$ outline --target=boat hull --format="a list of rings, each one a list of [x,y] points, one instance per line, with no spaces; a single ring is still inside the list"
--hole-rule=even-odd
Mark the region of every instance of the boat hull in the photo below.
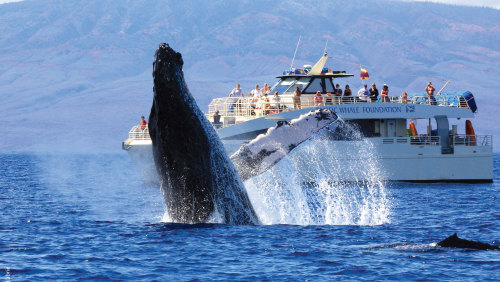
[[[142,179],[146,184],[151,185],[158,185],[159,180],[153,157],[152,145],[151,140],[127,140],[122,144],[122,148],[127,151],[132,160]]]
[[[454,147],[454,154],[441,154],[441,146],[427,146],[413,145],[409,143],[392,144],[388,143],[389,138],[368,138],[368,141],[326,141],[325,147],[335,148],[328,154],[315,154],[314,162],[322,163],[322,167],[330,167],[328,181],[343,181],[352,182],[368,180],[371,175],[366,173],[358,173],[364,169],[364,164],[376,165],[372,169],[376,170],[377,178],[384,181],[437,182],[492,182],[493,176],[493,155],[491,147],[471,146]],[[158,179],[154,165],[151,144],[133,144],[127,150],[146,183],[158,183]],[[312,182],[318,166],[311,166],[311,161],[304,161],[297,168],[303,181]],[[361,147],[366,146],[366,142],[370,142],[370,157],[359,153]],[[245,140],[229,140],[228,147],[236,147]],[[301,155],[306,148],[297,147],[293,155]],[[410,140],[405,138],[397,138],[401,140]]]

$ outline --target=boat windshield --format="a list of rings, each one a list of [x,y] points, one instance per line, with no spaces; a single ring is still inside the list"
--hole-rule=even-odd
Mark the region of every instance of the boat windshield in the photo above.
[[[296,87],[299,87],[299,90],[302,92],[309,82],[311,78],[309,77],[302,77],[297,80],[294,80],[294,82],[289,88],[284,91],[284,94],[292,94],[295,90]]]
[[[302,92],[307,93],[315,93],[318,91],[324,93],[328,91],[332,91],[333,93],[333,85],[331,79],[319,78],[314,78],[307,88]]]
[[[289,78],[285,78],[278,82],[277,85],[274,86],[271,91],[272,91],[273,94],[276,91],[280,94],[284,92],[294,83],[295,79],[291,77]]]

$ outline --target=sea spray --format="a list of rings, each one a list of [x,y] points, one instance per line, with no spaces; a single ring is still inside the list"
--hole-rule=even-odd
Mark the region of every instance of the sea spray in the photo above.
[[[378,162],[377,152],[371,141],[367,138],[363,138],[355,126],[347,124],[338,129],[323,130],[315,137],[299,146],[273,168],[264,173],[245,182],[246,187],[254,207],[262,223],[266,224],[329,225],[376,225],[388,223],[390,219],[390,203],[386,191],[383,171]]]

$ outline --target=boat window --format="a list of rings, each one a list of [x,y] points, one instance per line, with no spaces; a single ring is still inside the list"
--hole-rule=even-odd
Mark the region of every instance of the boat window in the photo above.
[[[318,91],[324,93],[325,83],[324,78],[314,78],[312,81],[306,88],[303,92],[303,93],[307,93],[312,94],[317,92]]]
[[[296,78],[284,78],[271,89],[272,93],[274,93],[276,91],[280,94],[284,92],[294,83],[295,79]]]
[[[292,93],[294,92],[296,87],[299,87],[299,91],[300,89],[301,93],[309,82],[310,81],[310,77],[302,77],[295,81],[285,92],[288,93]]]

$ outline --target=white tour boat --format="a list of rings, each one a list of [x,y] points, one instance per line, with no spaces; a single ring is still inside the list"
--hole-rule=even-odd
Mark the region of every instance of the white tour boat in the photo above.
[[[365,101],[355,97],[357,93],[353,89],[353,96],[328,98],[324,95],[329,91],[334,92],[336,80],[354,75],[329,70],[324,68],[327,57],[326,53],[314,67],[284,72],[272,89],[271,93],[278,92],[280,99],[279,103],[262,99],[256,101],[251,97],[232,97],[216,98],[210,103],[207,115],[210,121],[214,121],[214,115],[217,110],[221,120],[213,123],[228,153],[232,154],[244,143],[265,132],[279,121],[289,121],[318,108],[326,108],[332,110],[347,124],[355,125],[365,140],[371,141],[373,154],[369,157],[376,158],[384,179],[390,181],[426,181],[491,182],[493,178],[493,152],[491,135],[476,135],[469,120],[473,118],[477,109],[473,95],[469,91],[438,92],[431,101],[425,93],[408,94],[408,98],[391,97],[389,102],[373,101]],[[127,151],[147,182],[158,182],[152,154],[152,146],[147,127],[137,125],[130,130],[129,137],[121,146]],[[337,149],[338,155],[318,154],[317,160],[327,163],[333,160],[337,166],[347,167],[365,161],[358,152],[360,139],[336,136],[326,141]],[[332,173],[332,181],[362,181],[355,172],[341,173]],[[296,86],[301,90],[300,110],[295,100],[295,110],[293,96]],[[449,119],[454,119],[458,123],[467,123],[465,132],[458,132],[456,124],[450,125]],[[418,133],[412,124],[425,125],[424,132]],[[322,100],[314,98],[318,90],[322,93]],[[304,175],[308,175],[307,164],[304,164]]]

